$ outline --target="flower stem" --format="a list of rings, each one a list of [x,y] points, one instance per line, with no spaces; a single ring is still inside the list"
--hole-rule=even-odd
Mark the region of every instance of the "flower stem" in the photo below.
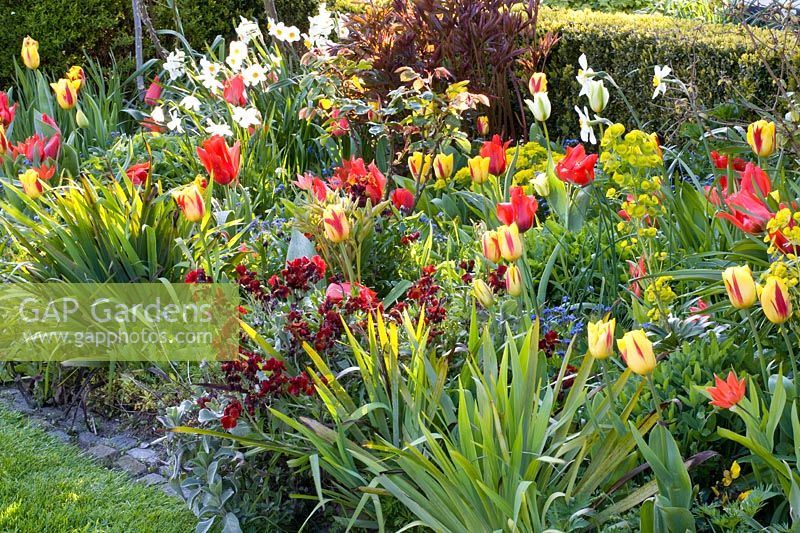
[[[787,347],[790,364],[792,369],[793,377],[792,375],[795,391],[795,398],[800,393],[800,389],[798,386],[798,373],[793,348],[785,328],[781,326],[780,328],[779,328],[784,341]]]
[[[660,401],[654,381],[651,373],[647,378],[647,379],[651,392],[655,405],[655,410],[658,416],[659,420],[663,420],[663,418],[660,405]]]
[[[212,262],[207,239],[207,230],[204,223],[204,220],[200,222],[200,237],[203,250],[203,254],[205,258],[206,262],[206,272],[214,281],[215,277],[213,270]]]
[[[758,350],[758,354],[764,387],[768,386],[768,374],[766,364],[764,351],[758,336],[754,321],[753,322],[752,314],[748,311],[742,310],[741,312],[746,315],[756,345]]]

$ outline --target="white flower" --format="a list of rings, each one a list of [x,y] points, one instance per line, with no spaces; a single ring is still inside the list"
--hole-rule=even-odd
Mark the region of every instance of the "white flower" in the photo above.
[[[229,52],[228,57],[232,56],[242,60],[247,57],[248,49],[246,43],[241,41],[231,41],[229,44]]]
[[[550,117],[551,111],[551,104],[546,92],[538,92],[533,95],[533,100],[527,99],[525,101],[537,121],[544,122]]]
[[[594,70],[588,66],[588,61],[584,52],[579,58],[579,64],[580,68],[576,77],[576,79],[581,86],[581,90],[578,96],[588,94],[587,82],[593,79],[594,75]]]
[[[243,73],[244,81],[247,86],[253,86],[258,84],[266,80],[266,69],[261,65],[256,63],[244,69]]]
[[[212,93],[217,93],[223,89],[223,84],[215,77],[208,74],[204,73],[199,76],[199,79],[204,87]]]
[[[587,90],[587,96],[589,100],[590,108],[596,113],[601,113],[605,108],[609,99],[609,91],[604,85],[603,79],[599,80],[589,79],[586,84]]]
[[[252,126],[258,126],[261,122],[261,117],[259,111],[255,108],[233,107],[232,112],[233,119],[241,128],[248,128]]]
[[[653,85],[655,89],[652,97],[653,99],[657,98],[661,94],[665,94],[667,89],[666,83],[664,81],[667,76],[673,71],[669,66],[661,66],[655,65],[654,70]]]
[[[536,174],[533,180],[531,180],[535,190],[537,194],[543,197],[547,197],[550,194],[549,179],[546,173],[541,172]]]
[[[200,111],[201,101],[193,95],[187,95],[180,101],[179,105],[185,109],[196,112]]]
[[[587,108],[584,105],[583,112],[577,105],[574,108],[579,117],[580,129],[580,137],[583,142],[591,142],[591,144],[596,144],[597,142]]]
[[[183,129],[181,123],[181,119],[177,110],[174,109],[170,111],[171,120],[167,124],[167,128],[171,131],[178,133],[183,133]]]
[[[222,65],[219,63],[211,62],[204,56],[200,61],[202,71],[202,75],[212,77],[216,77],[220,73],[222,69]]]
[[[282,42],[286,40],[287,29],[283,22],[274,23],[276,22],[270,20],[269,29],[269,34],[277,40]]]
[[[258,24],[256,20],[251,21],[240,16],[240,23],[236,29],[236,33],[240,41],[248,44],[252,39],[260,37],[262,34]]]
[[[295,26],[289,26],[285,28],[286,32],[286,36],[285,38],[286,42],[293,43],[299,41],[301,37],[300,29]]]
[[[323,47],[330,44],[329,38],[331,34],[335,29],[335,22],[327,8],[325,1],[319,4],[319,10],[317,15],[308,18],[309,24],[309,28],[307,37],[312,47]]]
[[[181,50],[175,50],[169,54],[164,62],[164,68],[168,73],[171,81],[178,79],[184,74],[184,65],[186,54]]]
[[[161,124],[165,122],[165,116],[164,111],[162,106],[156,106],[152,111],[150,116],[153,121],[157,123]]]
[[[243,59],[238,56],[231,55],[226,58],[226,62],[234,73],[236,73],[240,71],[243,65]]]
[[[212,119],[208,118],[206,122],[207,122],[206,131],[209,135],[217,135],[225,137],[232,137],[233,133],[229,125],[224,123],[220,124],[214,123]]]

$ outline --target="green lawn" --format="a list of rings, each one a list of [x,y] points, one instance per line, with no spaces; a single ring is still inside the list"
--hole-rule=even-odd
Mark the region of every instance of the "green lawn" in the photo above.
[[[23,417],[0,408],[0,531],[28,533],[51,532],[190,532],[194,530],[195,518],[177,499],[167,496],[158,488],[144,486],[133,482],[122,474],[105,469],[82,456],[77,448],[59,441],[32,425]]]

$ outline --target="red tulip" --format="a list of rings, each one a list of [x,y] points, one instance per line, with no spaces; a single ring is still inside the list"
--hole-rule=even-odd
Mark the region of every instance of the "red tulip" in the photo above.
[[[148,162],[136,164],[128,168],[125,172],[127,176],[131,181],[133,185],[137,186],[145,183],[150,171],[150,163]]]
[[[377,205],[383,198],[387,179],[373,162],[366,166],[363,159],[354,157],[343,161],[341,166],[337,167],[329,181],[332,188],[336,190],[343,189],[352,196],[363,198],[364,194],[370,199],[373,205]]]
[[[720,170],[725,170],[728,168],[729,160],[728,156],[719,153],[713,150],[710,154],[715,167]],[[732,168],[737,171],[744,171],[747,163],[744,159],[737,157],[733,160]]]
[[[344,282],[342,283],[330,283],[326,290],[326,300],[332,303],[338,303],[352,296],[359,297],[369,304],[378,304],[377,294],[372,290],[362,284],[356,283],[354,287],[350,282]],[[355,294],[353,291],[355,288]]]
[[[732,223],[744,232],[750,234],[757,234],[764,230],[767,222],[774,216],[772,212],[762,199],[752,192],[744,188],[724,199],[731,213],[717,213],[717,217],[725,219]]]
[[[515,222],[520,232],[523,233],[532,227],[538,207],[538,203],[535,197],[525,195],[523,187],[515,186],[511,188],[511,203],[497,203],[497,214],[500,221],[506,225],[510,225]]]
[[[197,153],[206,170],[214,181],[221,185],[226,185],[236,180],[238,176],[240,163],[240,144],[237,140],[232,147],[228,147],[224,138],[220,136],[215,135],[203,142],[202,148],[197,147]]]
[[[740,382],[733,371],[730,371],[725,381],[715,374],[715,386],[706,389],[712,399],[709,404],[725,409],[730,409],[744,398],[746,390],[746,382],[743,377]]]
[[[144,101],[147,105],[153,106],[157,105],[158,101],[161,97],[161,92],[162,90],[159,84],[159,77],[155,76],[151,84],[147,90],[145,94]]]
[[[334,109],[332,112],[331,117],[333,121],[331,125],[331,135],[335,137],[343,136],[348,134],[350,127],[348,119],[344,116],[341,116],[341,113],[339,109]]]
[[[247,101],[245,94],[245,84],[243,76],[239,74],[225,81],[223,87],[223,97],[229,104],[240,107],[246,105]]]
[[[485,141],[480,151],[480,155],[483,157],[490,157],[489,172],[493,175],[498,176],[504,173],[507,165],[506,154],[506,150],[511,141],[502,142],[499,135],[494,135],[491,141]]]
[[[56,169],[56,165],[41,165],[37,167],[33,167],[38,174],[40,179],[47,181],[51,179],[55,173]]]
[[[8,102],[8,96],[5,92],[0,92],[0,123],[4,128],[8,128],[14,120],[17,107],[18,107],[18,103],[16,103],[12,106],[9,107]]]
[[[404,210],[405,212],[409,212],[413,209],[414,203],[414,194],[406,188],[398,188],[393,190],[390,196],[394,206],[399,210]]]
[[[587,155],[583,146],[580,144],[575,147],[567,147],[565,156],[556,166],[556,173],[561,180],[579,186],[584,186],[590,183],[594,180],[594,169],[598,156],[597,154]]]

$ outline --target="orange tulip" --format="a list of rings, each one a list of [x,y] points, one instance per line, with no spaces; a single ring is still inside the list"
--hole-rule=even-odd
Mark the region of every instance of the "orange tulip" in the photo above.
[[[706,389],[712,399],[709,404],[725,409],[730,409],[744,398],[746,390],[746,382],[743,377],[740,382],[733,371],[730,371],[727,377],[727,380],[723,380],[715,374],[715,386]]]

